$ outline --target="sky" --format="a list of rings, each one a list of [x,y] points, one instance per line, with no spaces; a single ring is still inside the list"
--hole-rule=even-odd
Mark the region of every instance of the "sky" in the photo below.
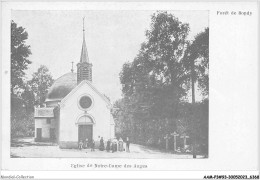
[[[121,85],[119,78],[119,74],[125,62],[131,62],[137,55],[142,43],[146,40],[145,31],[149,29],[151,21],[151,15],[156,11],[114,11],[110,10],[90,11],[36,11],[28,10],[24,11],[16,10],[12,12],[12,19],[20,26],[24,27],[28,34],[28,39],[25,44],[30,45],[32,54],[29,58],[32,62],[26,72],[29,80],[33,72],[36,72],[40,65],[44,65],[48,67],[54,79],[58,78],[64,74],[71,71],[72,61],[74,62],[74,72],[76,72],[76,65],[80,59],[81,49],[83,38],[83,17],[85,17],[85,32],[86,42],[90,63],[92,63],[92,78],[93,84],[101,93],[106,94],[113,102],[122,97]],[[190,27],[189,40],[193,40],[195,35],[204,30],[208,26],[208,11],[167,11],[177,16],[182,23],[189,23]]]

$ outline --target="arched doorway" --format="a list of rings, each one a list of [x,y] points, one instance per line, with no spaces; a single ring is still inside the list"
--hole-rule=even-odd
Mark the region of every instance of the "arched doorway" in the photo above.
[[[93,125],[94,123],[93,118],[88,115],[84,115],[80,117],[79,117],[77,121],[78,127],[78,142],[80,142],[82,140],[84,144],[86,143],[86,139],[88,139],[89,143],[93,138]]]

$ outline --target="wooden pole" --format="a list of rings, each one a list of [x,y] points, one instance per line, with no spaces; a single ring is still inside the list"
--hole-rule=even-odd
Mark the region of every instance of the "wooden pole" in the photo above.
[[[169,141],[168,143],[169,139],[168,133],[164,138],[166,141],[166,151],[168,151],[169,147]]]
[[[195,138],[195,128],[194,115],[195,99],[195,73],[194,64],[194,60],[193,58],[191,65],[191,75],[192,91],[192,108],[191,112],[192,116],[191,115],[192,120],[191,125],[192,123],[192,132],[193,130],[192,137],[192,148],[193,158],[196,158],[196,152],[195,145],[196,147]]]
[[[174,152],[176,152],[176,143],[177,145],[176,141],[176,137],[180,135],[178,134],[175,132],[170,135],[174,136]]]

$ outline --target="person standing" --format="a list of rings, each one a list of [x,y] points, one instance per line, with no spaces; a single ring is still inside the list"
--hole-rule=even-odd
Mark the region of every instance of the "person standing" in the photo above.
[[[123,151],[123,141],[121,137],[120,137],[119,141],[118,145],[119,143],[119,148],[118,149],[120,152]]]
[[[79,150],[82,150],[83,146],[83,142],[84,141],[80,140],[79,145]]]
[[[112,142],[112,153],[116,152],[117,150],[117,139],[115,137]]]
[[[89,145],[88,139],[87,137],[84,144],[84,148],[87,149]]]
[[[130,152],[130,141],[128,137],[126,139],[126,152]]]
[[[94,138],[91,143],[91,151],[96,151],[94,150],[95,146],[95,143]]]
[[[100,142],[99,150],[102,151],[104,150],[104,142],[103,137],[101,137]]]
[[[106,151],[109,152],[110,150],[110,142],[111,144],[110,139],[108,139],[106,147]]]

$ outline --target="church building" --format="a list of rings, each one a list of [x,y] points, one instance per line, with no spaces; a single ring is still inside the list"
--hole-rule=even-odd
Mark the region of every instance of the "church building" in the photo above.
[[[78,148],[78,142],[82,140],[84,142],[87,138],[89,141],[93,140],[98,142],[101,137],[105,140],[107,140],[115,137],[115,124],[111,112],[112,106],[109,99],[105,95],[98,91],[92,83],[92,65],[89,60],[85,39],[84,23],[83,26],[83,42],[81,52],[80,60],[77,66],[77,72],[75,73],[71,69],[71,72],[67,73],[56,79],[52,86],[50,87],[45,102],[47,107],[35,108],[35,141],[53,141],[58,143],[60,148]]]

